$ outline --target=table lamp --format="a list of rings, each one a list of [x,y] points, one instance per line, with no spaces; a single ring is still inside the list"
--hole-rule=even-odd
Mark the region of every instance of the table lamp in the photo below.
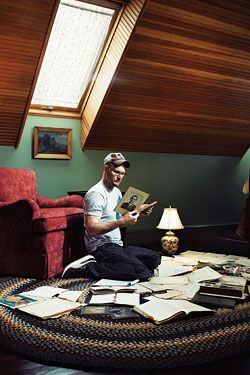
[[[168,208],[164,208],[164,209],[160,222],[157,227],[159,229],[166,229],[168,230],[165,234],[161,239],[162,249],[163,247],[163,252],[167,254],[168,255],[173,255],[177,251],[179,243],[179,240],[171,230],[177,230],[185,228],[181,222],[181,221],[176,208],[172,208],[171,206]]]

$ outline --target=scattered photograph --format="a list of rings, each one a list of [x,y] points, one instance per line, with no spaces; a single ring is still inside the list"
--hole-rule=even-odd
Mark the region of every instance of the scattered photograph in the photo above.
[[[119,203],[117,205],[113,211],[117,212],[121,214],[125,214],[130,211],[134,211],[134,210],[139,208],[146,200],[148,198],[149,194],[132,187],[129,187]]]
[[[126,307],[110,307],[109,310],[109,315],[114,319],[121,319],[130,318],[139,317],[139,314],[138,314],[131,309],[132,308]]]
[[[89,305],[82,307],[81,311],[81,315],[99,314],[109,314],[108,306],[94,305]]]

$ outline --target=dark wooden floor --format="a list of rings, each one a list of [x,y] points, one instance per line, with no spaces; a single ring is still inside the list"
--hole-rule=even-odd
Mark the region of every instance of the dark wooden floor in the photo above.
[[[48,366],[27,360],[8,352],[0,351],[0,366],[1,374],[6,375],[81,375],[106,375],[108,373],[87,371],[81,371],[73,369],[69,369],[58,367]],[[218,374],[235,375],[245,375],[250,374],[250,353],[227,360],[201,366],[177,369],[169,369],[162,371],[153,370],[149,372],[142,372],[139,374],[158,375],[156,374],[169,375],[181,375],[185,374],[196,375],[214,375]],[[131,371],[123,372],[115,371],[117,372],[110,372],[111,375],[135,375],[140,373]]]

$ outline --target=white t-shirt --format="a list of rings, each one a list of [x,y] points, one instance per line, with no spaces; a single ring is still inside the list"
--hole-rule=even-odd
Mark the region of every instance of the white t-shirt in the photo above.
[[[121,199],[122,195],[119,189],[115,187],[111,190],[108,189],[101,180],[88,191],[85,196],[84,211],[84,217],[88,215],[100,217],[100,222],[108,222],[116,220],[118,218],[116,212],[113,211],[115,207],[119,201]],[[90,237],[85,229],[85,237],[84,237],[86,249],[89,252],[93,252],[98,247],[106,243],[115,243],[122,246],[123,244],[121,237],[120,229],[118,227],[110,232],[93,237]]]

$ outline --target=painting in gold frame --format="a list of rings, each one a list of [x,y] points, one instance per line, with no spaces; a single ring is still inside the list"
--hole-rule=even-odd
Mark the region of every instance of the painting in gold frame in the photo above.
[[[34,148],[33,157],[41,159],[62,159],[64,160],[71,159],[72,155],[72,129],[51,127],[34,127]]]

